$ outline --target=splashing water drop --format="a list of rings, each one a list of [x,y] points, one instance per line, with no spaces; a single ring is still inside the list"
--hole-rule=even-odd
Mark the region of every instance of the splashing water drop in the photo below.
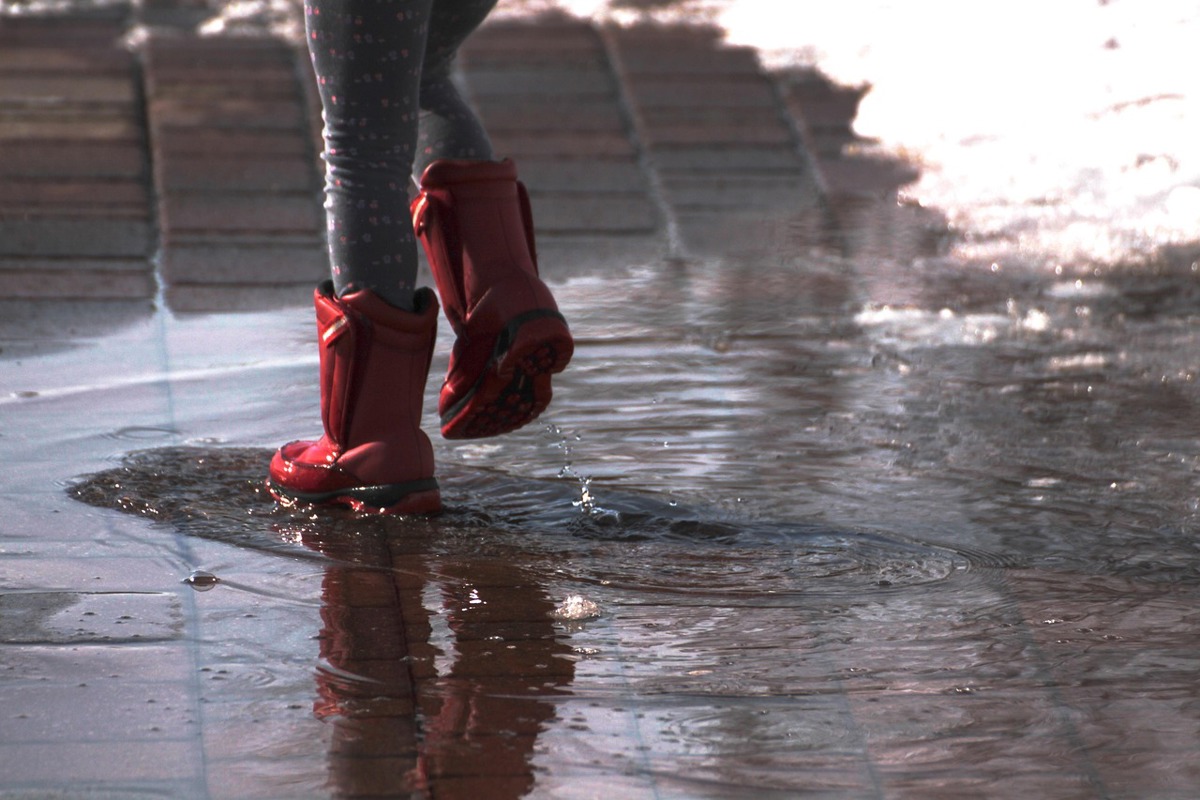
[[[596,618],[600,616],[600,608],[598,604],[580,595],[569,595],[555,610],[552,615],[555,619],[576,621]]]
[[[590,491],[591,477],[580,478],[580,499],[572,502],[574,506],[589,514],[594,512],[596,508],[595,500]]]

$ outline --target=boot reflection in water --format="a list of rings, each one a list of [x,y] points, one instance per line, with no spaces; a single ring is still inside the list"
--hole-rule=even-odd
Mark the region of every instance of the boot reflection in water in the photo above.
[[[528,195],[511,161],[496,161],[485,130],[450,81],[453,60],[461,44],[489,13],[497,0],[305,0],[306,30],[325,120],[326,202],[331,278],[315,290],[323,436],[283,446],[272,459],[268,488],[283,503],[334,503],[373,513],[426,514],[441,509],[431,446],[420,426],[424,389],[435,340],[438,301],[431,291],[416,289],[418,235],[430,262],[442,307],[457,338],[439,400],[442,434],[448,438],[479,438],[510,432],[535,419],[552,400],[550,376],[563,370],[573,354],[573,340],[552,295],[539,276]],[[407,188],[414,174],[421,174],[419,192],[410,209]]]
[[[305,536],[305,544],[334,559],[323,575],[320,644],[321,666],[317,671],[316,715],[330,724],[329,781],[334,797],[424,797],[504,800],[525,797],[534,787],[534,759],[539,736],[558,717],[557,704],[567,693],[575,672],[570,646],[559,638],[551,618],[553,606],[536,574],[519,566],[504,565],[505,585],[497,585],[493,566],[471,559],[437,559],[424,552],[430,533],[421,529],[412,535],[357,529]],[[447,624],[435,634],[433,619]]]

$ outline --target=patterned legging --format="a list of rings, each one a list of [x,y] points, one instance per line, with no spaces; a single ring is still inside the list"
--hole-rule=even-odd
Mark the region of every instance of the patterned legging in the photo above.
[[[366,287],[397,307],[410,308],[416,279],[417,252],[407,201],[410,177],[438,158],[493,159],[487,134],[450,79],[458,47],[490,12],[498,0],[305,0],[307,40],[317,78],[325,122],[326,207],[332,279],[338,295]]]

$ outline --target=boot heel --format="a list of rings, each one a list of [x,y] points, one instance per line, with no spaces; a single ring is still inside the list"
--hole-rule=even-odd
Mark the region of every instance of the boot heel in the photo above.
[[[562,315],[554,311],[539,311],[523,315],[509,325],[497,346],[495,357],[497,373],[503,377],[510,377],[519,371],[531,376],[557,374],[565,369],[572,357],[574,348],[573,339]]]
[[[540,310],[522,315],[508,324],[498,340],[492,360],[468,393],[441,416],[442,434],[446,439],[467,439],[491,437],[516,430],[537,418],[552,401],[551,375],[563,371],[573,355],[573,341],[563,317],[555,311]]]

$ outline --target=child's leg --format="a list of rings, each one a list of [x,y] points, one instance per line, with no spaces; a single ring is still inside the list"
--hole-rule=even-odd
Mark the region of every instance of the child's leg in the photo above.
[[[416,149],[420,84],[434,0],[305,0],[307,40],[318,82],[325,123],[326,205],[332,277],[336,296],[367,288],[398,308],[412,308],[418,257],[406,197]]]
[[[433,160],[444,159],[493,160],[493,150],[483,125],[463,99],[451,79],[454,61],[460,46],[487,16],[498,0],[433,0],[420,88],[420,122],[418,146],[415,162],[415,174],[419,176]]]

